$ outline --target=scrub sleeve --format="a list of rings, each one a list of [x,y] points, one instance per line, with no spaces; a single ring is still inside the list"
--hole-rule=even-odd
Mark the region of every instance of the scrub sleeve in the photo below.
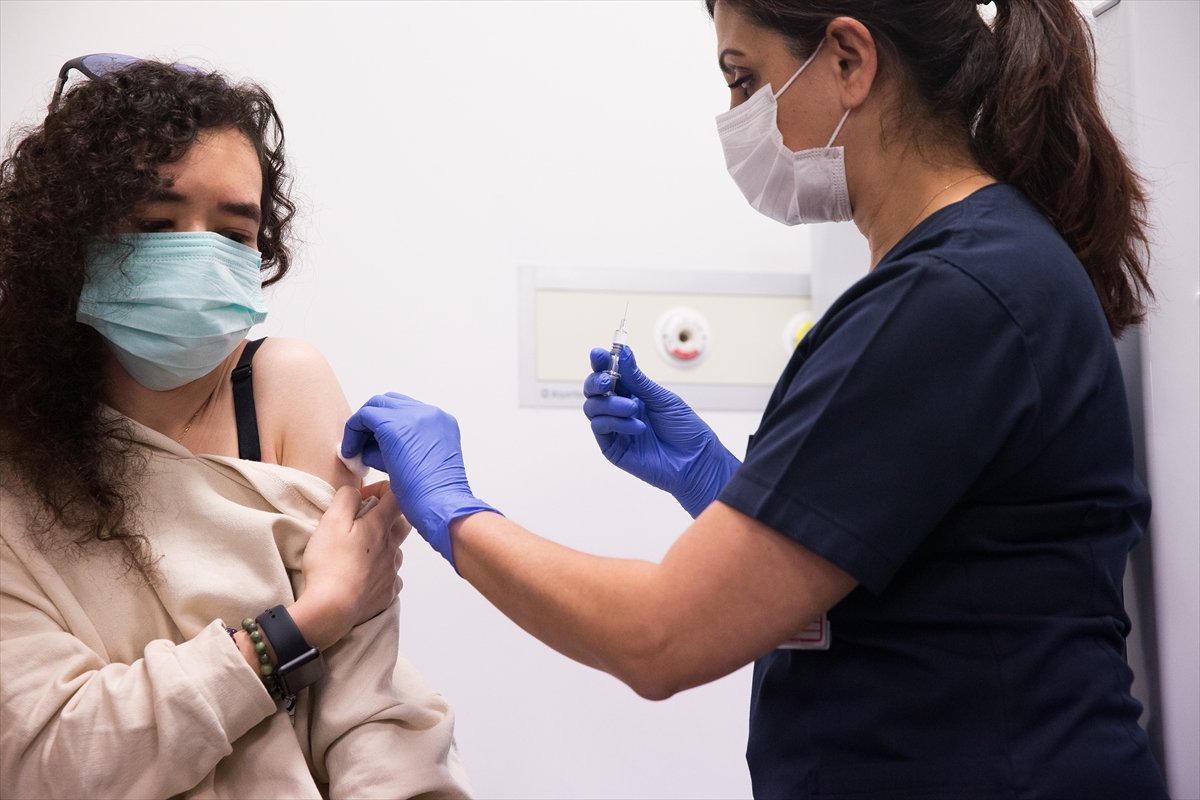
[[[952,267],[934,263],[918,269],[895,268],[884,290],[869,291],[846,313],[829,318],[827,328],[809,333],[824,340],[814,354],[796,354],[804,373],[778,389],[744,462],[719,499],[775,529],[845,570],[878,595],[910,554],[977,480],[1005,443],[1015,439],[1033,441],[1037,435],[1039,386],[1027,352],[1012,320],[982,286]]]

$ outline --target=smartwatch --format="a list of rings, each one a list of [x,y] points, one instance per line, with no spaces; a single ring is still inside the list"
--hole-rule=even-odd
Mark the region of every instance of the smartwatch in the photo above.
[[[274,650],[277,658],[275,673],[281,692],[285,698],[292,698],[302,689],[318,681],[326,675],[327,670],[323,657],[318,649],[308,644],[284,606],[278,605],[257,616],[256,621]]]

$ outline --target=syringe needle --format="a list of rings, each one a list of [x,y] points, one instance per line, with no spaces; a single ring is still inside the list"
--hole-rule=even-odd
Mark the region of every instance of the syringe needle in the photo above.
[[[623,346],[627,340],[626,320],[628,311],[629,304],[628,301],[618,328],[614,331],[612,347],[610,351],[610,367],[607,371],[612,380],[611,387],[608,394],[612,394],[620,375],[618,371],[619,357]]]

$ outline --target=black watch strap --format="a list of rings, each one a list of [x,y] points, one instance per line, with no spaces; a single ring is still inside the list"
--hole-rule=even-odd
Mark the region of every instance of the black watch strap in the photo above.
[[[326,673],[324,661],[319,650],[307,642],[284,606],[278,604],[257,617],[256,621],[276,654],[277,662],[275,673],[279,681],[281,691],[286,696],[294,696],[302,689],[321,679]]]

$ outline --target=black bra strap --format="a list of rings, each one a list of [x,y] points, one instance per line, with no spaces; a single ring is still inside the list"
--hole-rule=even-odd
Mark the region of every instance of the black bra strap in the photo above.
[[[247,343],[231,377],[238,441],[239,457],[246,460],[261,461],[261,454],[258,425],[253,390],[251,361],[255,353],[265,340],[265,337]]]

